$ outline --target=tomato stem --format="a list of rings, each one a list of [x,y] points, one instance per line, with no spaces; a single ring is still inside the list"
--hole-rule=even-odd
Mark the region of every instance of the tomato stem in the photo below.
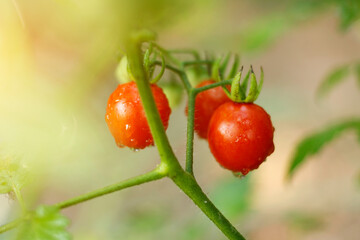
[[[202,211],[206,215],[224,234],[228,239],[233,240],[246,240],[229,221],[216,207],[206,195],[196,181],[194,177],[190,174],[186,172],[182,171],[177,174],[175,178],[171,178],[174,182]]]
[[[108,194],[127,188],[153,181],[160,179],[164,177],[168,174],[166,166],[164,164],[160,164],[157,168],[149,172],[129,179],[116,183],[94,191],[88,193],[74,198],[66,201],[53,205],[61,209],[69,207],[89,200]]]
[[[13,190],[18,201],[20,206],[21,206],[22,212],[24,216],[27,212],[27,209],[23,199],[22,196],[22,195],[18,187],[14,186],[13,189]]]
[[[201,87],[197,88],[191,88],[188,99],[188,108],[187,129],[187,136],[186,157],[186,171],[191,174],[193,175],[193,155],[194,127],[195,105],[195,103],[196,95],[201,92],[213,88],[226,85],[231,84],[232,80],[231,78],[230,80],[226,80],[224,81],[218,82]]]
[[[15,228],[20,225],[23,221],[25,219],[21,218],[19,218],[15,220],[1,226],[0,227],[0,233],[3,233]]]

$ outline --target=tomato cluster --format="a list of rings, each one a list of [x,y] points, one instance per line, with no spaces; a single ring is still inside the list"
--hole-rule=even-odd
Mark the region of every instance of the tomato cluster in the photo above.
[[[216,160],[221,166],[238,174],[245,175],[250,171],[259,167],[274,150],[274,145],[273,141],[274,129],[269,114],[262,108],[252,102],[258,97],[262,83],[262,77],[259,89],[255,82],[254,89],[249,91],[249,95],[245,96],[247,83],[240,84],[240,74],[237,79],[235,75],[232,85],[231,94],[227,94],[221,86],[209,89],[198,93],[195,99],[194,114],[194,130],[200,138],[207,140],[211,151]],[[132,81],[120,84],[114,92],[110,95],[106,112],[106,121],[110,131],[119,147],[128,147],[134,149],[141,149],[155,144],[149,128],[136,83]],[[168,100],[162,89],[155,84],[151,84],[150,86],[162,122],[165,129],[167,129],[169,118],[171,111]],[[200,88],[215,83],[215,80],[209,79],[202,82],[195,87]],[[241,90],[243,95],[236,95],[239,91]],[[188,114],[188,108],[187,106],[184,113]],[[243,89],[238,90],[237,85]]]
[[[250,171],[259,167],[274,150],[273,137],[274,129],[270,117],[262,107],[252,103],[237,103],[229,99],[221,87],[217,87],[202,92],[197,95],[195,103],[195,108],[194,129],[199,137],[208,140],[210,149],[215,158],[221,166],[241,175],[246,175]],[[196,87],[202,87],[216,82],[212,80],[205,80]]]

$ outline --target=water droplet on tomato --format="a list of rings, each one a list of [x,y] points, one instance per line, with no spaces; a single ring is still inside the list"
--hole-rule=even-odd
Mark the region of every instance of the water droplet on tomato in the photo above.
[[[128,125],[127,123],[125,127],[126,129],[127,131],[130,127],[129,123]]]
[[[134,148],[129,148],[133,151],[136,152],[140,151],[140,149]]]
[[[234,176],[241,179],[242,178],[243,178],[249,173],[250,169],[245,168],[243,169],[242,169],[238,172],[232,172]]]
[[[117,146],[120,148],[124,148],[126,146],[120,143],[116,142]]]

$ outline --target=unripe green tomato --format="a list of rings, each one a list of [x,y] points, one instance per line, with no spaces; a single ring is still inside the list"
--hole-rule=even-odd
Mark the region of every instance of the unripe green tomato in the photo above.
[[[134,81],[134,79],[130,71],[129,70],[127,58],[126,56],[123,56],[120,61],[116,69],[115,76],[116,74],[117,81],[121,84],[129,82]]]
[[[159,84],[165,94],[167,98],[171,109],[173,109],[178,106],[181,102],[183,95],[183,89],[181,85],[175,82],[169,82],[167,83],[161,83]]]

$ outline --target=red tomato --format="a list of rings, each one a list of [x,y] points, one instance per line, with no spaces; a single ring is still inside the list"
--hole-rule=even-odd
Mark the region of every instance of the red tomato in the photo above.
[[[142,149],[150,145],[154,145],[154,143],[141,101],[139,93],[135,82],[129,82],[118,86],[116,90],[109,96],[105,119],[111,133],[115,139],[117,145],[120,147],[126,146],[133,149]],[[168,126],[168,122],[171,110],[167,99],[161,88],[154,84],[151,84],[151,90],[165,130]]]
[[[209,146],[212,153],[220,165],[236,173],[240,173],[245,176],[250,171],[258,168],[261,163],[274,151],[274,146],[273,139],[274,129],[270,117],[262,107],[252,103],[245,103],[227,102],[219,107],[214,113],[209,124],[208,137]]]
[[[200,138],[206,139],[207,137],[208,128],[211,117],[216,109],[221,105],[226,102],[231,100],[227,96],[222,87],[217,87],[202,92],[197,95],[195,101],[195,108],[194,129]],[[215,83],[215,80],[205,80],[196,86],[197,88],[201,87]],[[187,116],[188,108],[186,107],[185,111]]]

